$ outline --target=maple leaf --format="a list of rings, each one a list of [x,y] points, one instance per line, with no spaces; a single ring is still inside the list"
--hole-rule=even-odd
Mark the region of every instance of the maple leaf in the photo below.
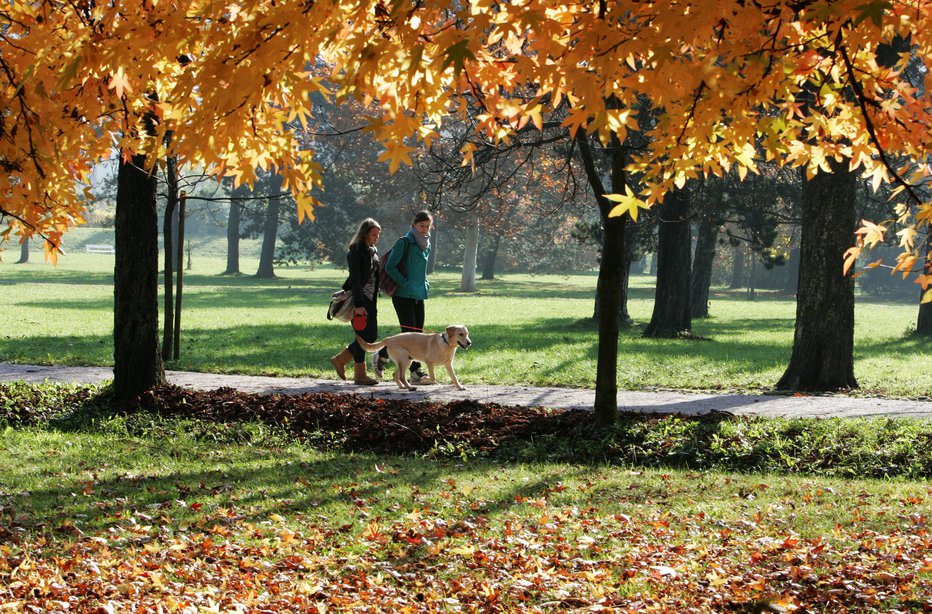
[[[647,209],[651,206],[634,194],[630,187],[625,185],[625,195],[615,194],[605,194],[604,197],[609,200],[620,204],[612,208],[607,217],[617,217],[627,213],[631,216],[632,220],[636,222],[638,217],[639,208]]]
[[[133,90],[129,81],[125,75],[122,66],[117,68],[116,72],[111,74],[108,86],[108,89],[115,89],[116,96],[121,100],[124,96],[124,90],[132,94]]]
[[[463,70],[467,60],[476,60],[475,56],[469,48],[469,39],[463,39],[448,47],[443,53],[444,59],[441,66],[441,71],[452,65],[455,75],[459,75]]]
[[[378,160],[381,161],[389,160],[389,173],[395,173],[399,167],[402,162],[408,166],[413,165],[409,153],[416,150],[414,147],[408,146],[400,142],[394,142],[386,145],[386,150],[379,155]]]

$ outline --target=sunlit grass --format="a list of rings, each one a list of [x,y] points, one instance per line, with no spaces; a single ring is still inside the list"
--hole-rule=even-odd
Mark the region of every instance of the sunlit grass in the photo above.
[[[220,277],[225,264],[222,258],[197,256],[185,277],[181,358],[168,365],[170,369],[287,376],[332,377],[328,358],[353,338],[347,325],[324,318],[329,294],[341,285],[346,272],[332,267],[278,267],[276,280],[258,280],[251,276]],[[595,273],[568,276],[504,274],[494,281],[478,281],[478,294],[459,293],[459,273],[442,271],[432,275],[432,292],[427,304],[427,329],[438,330],[450,323],[468,324],[475,346],[457,355],[457,370],[464,382],[593,387],[596,373],[597,329],[592,317]],[[742,294],[713,288],[710,318],[693,321],[693,332],[709,340],[651,340],[640,337],[640,329],[650,320],[653,303],[653,277],[634,276],[628,309],[638,325],[620,333],[618,359],[618,385],[623,389],[770,390],[785,370],[792,348],[795,308],[793,297],[760,292],[756,301],[745,300]],[[0,308],[6,316],[0,342],[0,360],[26,363],[112,365],[112,256],[77,252],[65,255],[56,269],[42,263],[0,266]],[[855,375],[864,391],[895,396],[927,396],[932,394],[932,369],[927,368],[932,343],[907,335],[917,316],[918,305],[859,299],[856,310]],[[399,329],[389,299],[380,300],[380,335],[392,334]],[[255,260],[243,258],[242,271],[255,271]]]

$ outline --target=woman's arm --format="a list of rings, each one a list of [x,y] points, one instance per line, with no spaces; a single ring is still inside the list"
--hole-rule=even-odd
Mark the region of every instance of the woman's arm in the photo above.
[[[385,272],[402,287],[407,281],[406,275],[398,268],[405,256],[407,239],[401,236],[392,248],[385,264]]]

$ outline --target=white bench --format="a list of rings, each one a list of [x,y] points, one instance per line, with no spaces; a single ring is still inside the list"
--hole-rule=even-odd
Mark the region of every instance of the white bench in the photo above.
[[[113,245],[105,244],[88,244],[84,247],[87,253],[96,253],[113,254],[115,253],[115,249]]]

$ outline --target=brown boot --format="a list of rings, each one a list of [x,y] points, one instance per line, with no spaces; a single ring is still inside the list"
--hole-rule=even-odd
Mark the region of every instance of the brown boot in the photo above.
[[[342,380],[346,380],[346,367],[353,359],[352,353],[347,349],[343,349],[339,354],[331,358],[330,360],[338,375]]]
[[[368,377],[367,372],[367,367],[365,362],[358,363],[354,363],[354,383],[357,385],[363,385],[370,386],[378,384],[378,380]]]

